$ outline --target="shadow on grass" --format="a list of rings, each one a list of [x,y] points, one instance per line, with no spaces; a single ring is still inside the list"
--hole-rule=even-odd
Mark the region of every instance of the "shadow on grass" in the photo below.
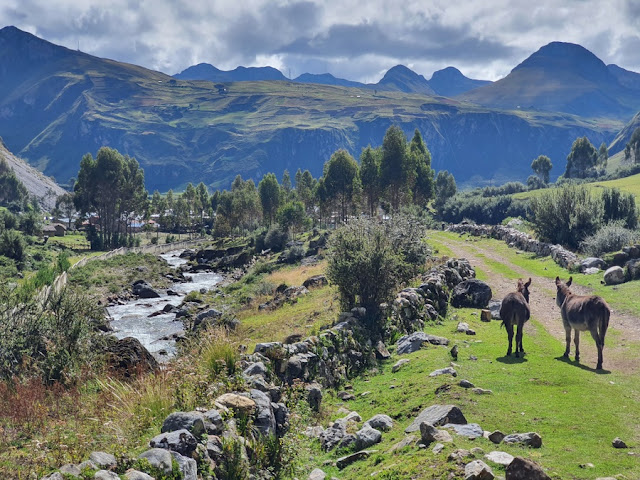
[[[515,355],[507,355],[500,357],[496,358],[497,361],[506,364],[519,364],[524,363],[528,361],[526,358],[526,352],[525,355],[521,355],[520,357],[515,357]]]
[[[593,372],[600,375],[609,374],[612,372],[604,369],[599,370],[588,366],[564,356],[560,356],[555,358],[555,360],[560,361],[569,365],[591,372]]]

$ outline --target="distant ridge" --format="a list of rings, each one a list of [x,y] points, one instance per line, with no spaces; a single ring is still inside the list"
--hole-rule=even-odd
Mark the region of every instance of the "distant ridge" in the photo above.
[[[449,66],[444,69],[436,71],[428,82],[431,88],[439,95],[448,97],[452,97],[483,86],[493,82],[482,80],[477,80],[466,77],[455,67]]]
[[[304,73],[293,80],[294,82],[303,83],[310,83],[328,85],[334,85],[347,87],[366,88],[368,87],[368,85],[358,82],[348,80],[336,77],[329,73],[319,74]]]
[[[495,108],[554,111],[564,112],[587,117],[606,117],[620,119],[627,119],[640,109],[640,95],[628,86],[635,84],[635,74],[622,69],[609,68],[595,55],[580,45],[558,42],[553,42],[542,47],[513,69],[510,74],[501,80],[460,95],[460,99]]]
[[[288,80],[280,71],[272,67],[245,67],[241,66],[229,71],[223,71],[207,63],[201,63],[197,65],[189,67],[180,73],[174,76],[174,78],[185,80],[206,80],[214,82],[258,81],[267,81]]]

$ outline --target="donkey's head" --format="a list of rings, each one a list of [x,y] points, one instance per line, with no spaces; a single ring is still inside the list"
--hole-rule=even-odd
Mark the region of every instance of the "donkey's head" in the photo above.
[[[528,289],[531,284],[531,278],[529,278],[529,280],[525,283],[523,283],[522,279],[519,279],[518,282],[517,287],[517,291],[522,294],[528,304],[529,302],[529,289]]]
[[[566,284],[559,279],[559,277],[556,277],[555,281],[557,289],[556,304],[561,307],[565,300],[567,296],[571,293],[569,289],[572,282],[572,277],[570,277]]]

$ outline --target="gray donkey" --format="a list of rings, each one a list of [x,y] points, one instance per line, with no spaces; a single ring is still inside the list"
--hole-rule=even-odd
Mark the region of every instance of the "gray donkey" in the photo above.
[[[514,328],[517,324],[516,347],[515,357],[519,357],[519,353],[524,354],[522,340],[524,325],[530,318],[529,297],[529,292],[528,288],[532,282],[530,277],[527,283],[523,283],[522,279],[519,279],[517,285],[517,291],[507,294],[503,299],[500,310],[500,316],[503,324],[506,328],[508,335],[509,346],[508,347],[507,356],[512,353],[512,343]]]
[[[565,285],[557,276],[555,281],[557,289],[556,303],[560,307],[563,324],[566,334],[566,349],[563,357],[568,358],[570,350],[571,328],[575,330],[574,340],[575,346],[575,360],[579,362],[579,332],[588,330],[595,341],[598,351],[597,369],[602,369],[604,341],[610,318],[610,309],[605,300],[598,296],[582,296],[573,294],[569,289],[572,282],[572,276]]]

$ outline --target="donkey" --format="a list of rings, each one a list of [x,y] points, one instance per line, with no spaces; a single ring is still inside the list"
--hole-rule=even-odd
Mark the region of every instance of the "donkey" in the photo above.
[[[512,342],[514,330],[514,326],[517,325],[516,346],[515,356],[518,357],[520,352],[524,355],[522,340],[524,325],[530,318],[529,293],[528,289],[531,284],[531,278],[525,283],[519,278],[517,285],[517,291],[509,293],[503,299],[500,310],[500,316],[507,331],[509,344],[506,356],[512,354]]]
[[[597,370],[602,369],[604,341],[610,318],[610,309],[605,300],[598,296],[582,296],[571,293],[569,289],[572,282],[572,276],[565,285],[557,276],[555,280],[557,289],[556,302],[560,308],[563,324],[566,334],[566,349],[563,357],[568,358],[570,351],[571,329],[575,330],[574,340],[575,346],[575,361],[579,362],[579,332],[588,330],[597,345],[598,353]]]

